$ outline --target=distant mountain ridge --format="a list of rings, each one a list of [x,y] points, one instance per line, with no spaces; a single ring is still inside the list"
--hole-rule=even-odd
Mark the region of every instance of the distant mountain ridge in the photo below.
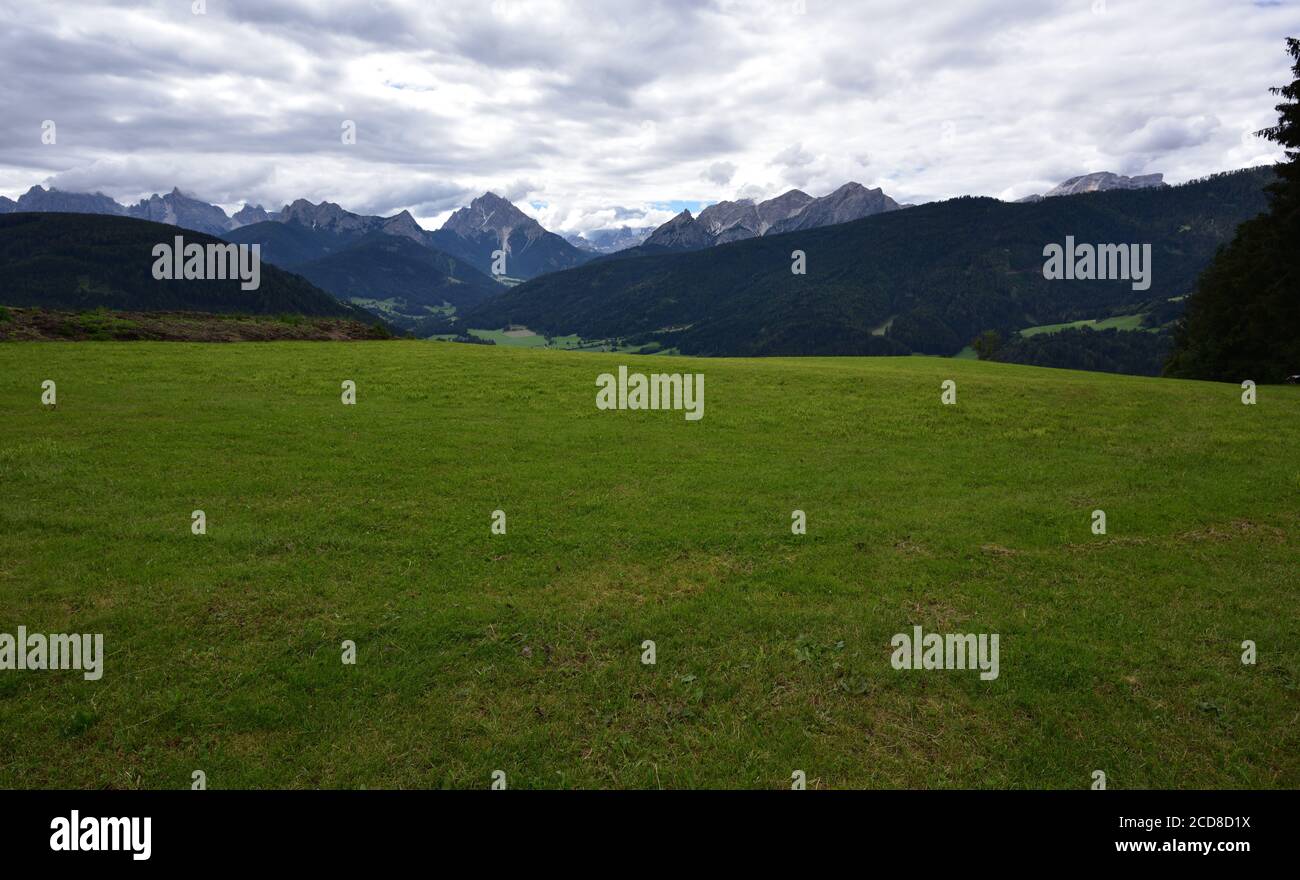
[[[214,235],[238,244],[261,244],[263,261],[299,274],[343,301],[359,302],[383,318],[412,331],[429,330],[431,315],[446,321],[445,308],[466,309],[499,292],[502,284],[491,277],[494,251],[505,250],[506,275],[520,279],[581,264],[595,255],[582,251],[547,230],[504,198],[488,193],[457,212],[436,233],[424,229],[407,210],[389,217],[356,214],[333,202],[298,199],[273,212],[247,203],[231,217],[222,209],[175,190],[125,207],[103,193],[72,193],[35,186],[17,200],[0,201],[0,213],[77,213],[135,217]]]
[[[879,188],[868,188],[850,181],[828,195],[813,200],[800,209],[774,224],[766,234],[776,234],[844,223],[887,212],[898,210],[902,207]]]
[[[1035,194],[1016,200],[1023,203],[1035,202],[1045,198],[1073,195],[1084,193],[1147,188],[1167,186],[1163,181],[1163,173],[1155,173],[1130,177],[1105,171],[1091,173],[1070,178],[1054,187],[1043,195]]]
[[[954,354],[987,329],[1008,337],[1024,328],[1118,315],[1147,315],[1173,321],[1201,271],[1236,226],[1265,209],[1265,187],[1276,178],[1271,166],[1222,174],[1174,187],[1119,188],[1085,197],[1044,199],[1035,204],[1013,204],[990,198],[965,197],[782,234],[768,234],[714,248],[656,252],[643,245],[637,259],[606,257],[569,271],[541,277],[495,296],[464,316],[468,326],[489,327],[522,324],[539,333],[619,340],[630,346],[656,344],[688,354],[726,356],[809,355]],[[1150,242],[1154,269],[1150,289],[1136,291],[1128,279],[1057,281],[1044,277],[1044,244],[1065,241],[1069,235],[1082,242]],[[678,241],[704,228],[683,214],[670,223]],[[806,275],[792,274],[790,255],[795,247],[808,255]]]
[[[154,194],[132,206],[123,205],[101,192],[87,193],[65,191],[36,185],[32,187],[16,201],[0,197],[0,214],[23,212],[46,213],[80,213],[130,217],[164,223],[217,236],[256,219],[264,219],[265,211],[259,206],[252,208],[247,206],[231,218],[221,208],[184,194],[177,187],[165,195]]]
[[[0,197],[0,214],[19,212],[65,212],[137,217],[220,236],[257,223],[274,222],[340,234],[361,235],[377,232],[402,236],[453,255],[485,274],[492,275],[494,251],[505,250],[506,276],[521,279],[579,265],[593,256],[546,229],[507,200],[489,192],[473,200],[469,206],[457,210],[436,233],[423,229],[407,210],[390,217],[355,214],[330,201],[315,203],[300,198],[274,212],[247,203],[231,217],[220,207],[186,195],[176,188],[166,195],[155,194],[128,207],[101,193],[74,193],[36,185],[16,201]]]
[[[47,190],[37,185],[32,187],[16,201],[5,199],[5,213],[20,212],[66,212],[104,214],[123,216],[127,214],[126,208],[102,193],[77,193],[51,189]]]
[[[528,279],[545,273],[578,266],[591,258],[591,254],[576,247],[562,237],[543,228],[539,222],[525,214],[509,201],[489,191],[453,213],[440,229],[430,234],[431,245],[467,262],[486,274],[494,274],[495,252],[504,252],[504,275],[511,278]]]
[[[622,226],[614,228],[602,228],[579,233],[564,234],[564,238],[571,244],[580,249],[602,254],[607,254],[641,245],[656,227],[634,227]]]
[[[185,195],[176,187],[169,194],[162,196],[155,194],[126,209],[128,216],[164,223],[216,235],[220,235],[232,228],[233,222],[221,208]]]
[[[641,247],[646,249],[695,250],[711,246],[716,243],[716,236],[687,210],[684,210],[655,230],[646,240]]]
[[[687,251],[774,234],[831,225],[900,209],[900,205],[878,188],[869,189],[856,182],[848,182],[824,197],[815,198],[797,189],[758,203],[750,199],[718,202],[703,209],[696,218],[686,209],[648,235],[641,247],[621,252],[620,256],[634,256],[671,251]]]
[[[407,211],[387,218],[354,214],[333,203],[298,200],[284,207],[274,218],[234,229],[223,236],[229,242],[261,245],[264,260],[298,274],[342,300],[356,302],[398,326],[417,333],[448,305],[460,310],[477,304],[503,289],[502,285],[465,261],[433,245],[433,234],[421,228]]]

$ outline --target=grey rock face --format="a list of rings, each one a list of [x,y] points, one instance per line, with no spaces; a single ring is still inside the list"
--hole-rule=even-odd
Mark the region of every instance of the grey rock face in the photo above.
[[[427,244],[427,233],[415,220],[408,211],[404,210],[398,214],[384,220],[379,228],[386,234],[404,237],[422,244]]]
[[[560,236],[547,230],[537,221],[522,212],[508,200],[489,192],[471,201],[470,205],[454,212],[439,230],[433,233],[431,239],[434,246],[468,262],[485,273],[491,273],[495,262],[492,253],[498,249],[506,253],[506,277],[527,279],[543,273],[573,267],[591,258],[591,253],[580,250]]]
[[[806,209],[808,205],[818,200],[797,189],[757,204],[757,209],[760,220],[760,228],[759,235],[764,234],[776,224],[786,220]]]
[[[488,192],[472,201],[470,205],[454,212],[443,225],[442,230],[450,231],[468,239],[478,238],[487,233],[494,233],[502,245],[507,244],[515,231],[519,230],[530,240],[546,233],[544,228],[534,219],[526,215],[509,201],[493,193]]]
[[[353,239],[376,233],[405,238],[427,247],[438,249],[430,232],[421,227],[411,214],[405,210],[391,217],[355,214],[334,203],[324,201],[316,205],[300,198],[268,218],[279,222],[297,225],[333,234],[343,239]]]
[[[216,235],[229,231],[233,223],[221,208],[184,195],[175,187],[167,196],[154,195],[125,210],[129,216],[168,224]]]
[[[262,205],[251,206],[247,204],[232,216],[232,228],[278,219],[278,213],[267,212]]]
[[[66,192],[52,188],[47,190],[37,184],[20,197],[15,204],[15,211],[46,212],[67,212],[118,215],[123,215],[127,211],[121,205],[111,198],[101,193],[78,193]]]
[[[775,226],[800,213],[817,200],[798,190],[791,190],[781,195],[757,204],[747,198],[735,202],[725,201],[707,207],[700,213],[698,220],[713,237],[715,245],[760,236],[768,233]]]
[[[281,222],[291,223],[340,234],[372,231],[382,224],[383,218],[362,216],[347,211],[337,204],[324,201],[318,204],[314,204],[304,199],[299,199],[279,210],[277,219]]]
[[[1051,197],[1089,192],[1094,192],[1121,189],[1135,189],[1164,186],[1162,173],[1158,173],[1129,177],[1109,172],[1097,172],[1075,177],[1065,181],[1047,192],[1044,197]]]
[[[657,229],[644,243],[679,249],[695,249],[761,236],[847,222],[887,211],[898,210],[901,206],[879,189],[869,189],[852,181],[820,199],[795,189],[757,204],[748,199],[720,202],[703,209],[697,218],[691,219],[689,212],[684,212]]]
[[[692,216],[689,210],[684,210],[673,218],[656,229],[645,241],[645,246],[654,246],[677,250],[697,250],[714,245],[714,239],[701,223]]]
[[[615,228],[606,228],[591,230],[581,234],[572,234],[564,236],[568,242],[578,248],[601,254],[612,253],[642,244],[653,231],[655,227],[634,227],[623,226]]]
[[[712,239],[712,243],[717,244],[755,237],[761,234],[760,228],[762,224],[757,207],[752,200],[746,199],[738,201],[722,201],[704,208],[696,220]]]
[[[774,225],[769,233],[780,233],[848,222],[877,214],[901,209],[899,205],[879,188],[869,189],[855,182],[849,182],[828,195],[814,200],[797,213]]]

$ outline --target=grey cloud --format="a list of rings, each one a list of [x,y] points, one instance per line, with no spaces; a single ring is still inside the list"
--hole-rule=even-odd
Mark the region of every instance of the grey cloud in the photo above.
[[[1150,153],[1170,152],[1187,147],[1203,144],[1213,136],[1220,126],[1219,119],[1209,116],[1201,116],[1181,119],[1166,116],[1149,119],[1141,128],[1134,131],[1118,145],[1120,149],[1127,152]]]
[[[527,180],[517,180],[495,190],[502,197],[513,202],[526,200],[529,195],[543,191],[546,187]]]
[[[783,166],[790,169],[802,168],[813,163],[816,158],[812,153],[805,150],[801,143],[796,143],[781,151],[772,158],[772,164]]]
[[[701,177],[705,180],[711,182],[720,186],[724,186],[730,182],[737,170],[737,166],[729,162],[716,162],[711,165],[702,173]]]
[[[936,4],[918,16],[914,0],[810,1],[798,16],[788,0],[612,0],[460,2],[293,0],[209,0],[207,16],[192,16],[187,0],[36,3],[0,0],[0,71],[7,105],[0,117],[0,181],[11,198],[38,181],[132,198],[177,186],[220,203],[324,198],[367,213],[441,214],[487,188],[546,194],[547,210],[557,217],[644,217],[649,205],[710,198],[720,185],[770,193],[796,186],[828,191],[851,177],[873,177],[897,197],[991,194],[1096,170],[1166,173],[1173,182],[1277,155],[1268,144],[1244,144],[1239,132],[1272,123],[1274,98],[1265,89],[1289,80],[1281,39],[1294,29],[1294,6],[1264,7],[1210,0],[1152,0],[1093,15],[1087,0],[1044,0],[1030,4],[982,0]],[[43,118],[59,123],[58,145],[39,143]],[[357,144],[340,143],[341,120],[356,120]]]

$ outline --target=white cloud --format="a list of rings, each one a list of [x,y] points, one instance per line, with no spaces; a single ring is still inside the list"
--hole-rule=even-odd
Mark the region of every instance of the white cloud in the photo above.
[[[1091,0],[968,0],[916,8],[914,0],[839,2],[783,0],[521,0],[375,3],[334,0],[224,0],[193,16],[189,3],[68,0],[55,4],[0,0],[0,76],[6,84],[6,112],[0,116],[0,192],[13,197],[46,180],[130,199],[176,186],[225,205],[326,199],[375,214],[407,209],[430,225],[482,190],[503,188],[549,227],[563,230],[651,224],[674,213],[655,205],[723,199],[735,191],[770,195],[795,185],[819,196],[851,178],[910,202],[967,194],[1027,194],[1086,171],[1161,172],[1172,182],[1275,159],[1280,151],[1241,134],[1274,122],[1272,87],[1290,80],[1282,40],[1294,26],[1296,3],[1260,4],[1244,0],[1113,0],[1097,15]],[[39,127],[44,118],[58,122],[58,144],[41,145]],[[357,144],[340,143],[340,124],[350,118],[357,126]]]

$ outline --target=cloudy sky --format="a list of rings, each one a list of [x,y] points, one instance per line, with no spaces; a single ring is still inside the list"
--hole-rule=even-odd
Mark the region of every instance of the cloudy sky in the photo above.
[[[1171,182],[1276,160],[1280,152],[1248,133],[1276,121],[1269,87],[1289,81],[1283,37],[1300,34],[1300,0],[535,0],[199,0],[145,2],[0,0],[0,95],[0,193],[15,198],[37,182],[69,190],[100,190],[125,202],[176,187],[232,210],[247,201],[271,208],[300,197],[379,215],[408,209],[429,228],[486,188],[506,196],[554,230],[660,223],[678,209],[744,195],[764,197],[796,187],[819,196],[850,179],[881,188],[903,203],[969,194],[1016,198],[1084,172],[1161,173]],[[56,143],[42,144],[43,121],[55,122]],[[356,143],[342,143],[345,120],[355,123]]]

